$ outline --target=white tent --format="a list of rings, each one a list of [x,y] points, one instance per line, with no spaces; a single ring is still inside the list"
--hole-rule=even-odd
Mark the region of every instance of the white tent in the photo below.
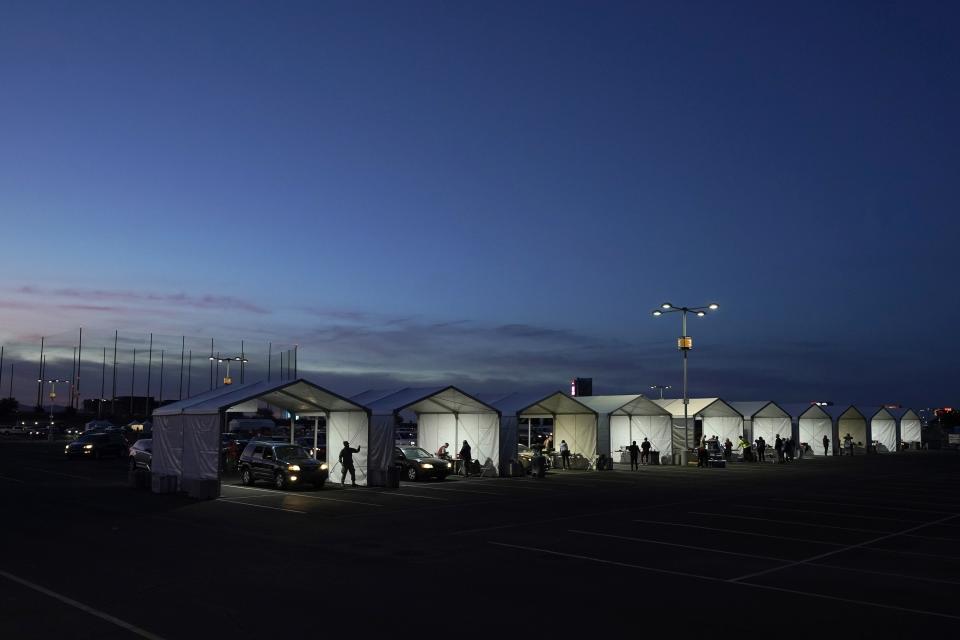
[[[514,406],[513,413],[519,421],[534,418],[552,418],[554,426],[553,438],[555,449],[563,439],[570,447],[571,454],[580,454],[592,463],[598,454],[609,449],[609,430],[602,434],[598,433],[597,413],[574,397],[558,391],[544,397],[526,396],[509,396],[496,402],[498,404]]]
[[[634,441],[641,443],[646,437],[651,444],[651,450],[661,455],[672,455],[672,418],[670,413],[649,399],[641,395],[610,395],[606,396],[578,396],[576,400],[594,411],[597,415],[598,442],[607,442],[606,448],[598,447],[599,451],[604,452],[614,460],[619,460],[619,451],[626,448]]]
[[[899,408],[889,410],[897,420],[898,430],[898,441],[910,445],[921,442],[921,421],[919,417],[912,409],[906,408]]]
[[[728,403],[719,398],[690,398],[687,410],[690,423],[688,431],[688,440],[684,440],[684,408],[682,399],[665,399],[652,401],[671,413],[675,424],[673,450],[682,450],[688,445],[693,448],[699,444],[695,441],[694,430],[695,420],[701,420],[702,434],[708,438],[717,435],[721,443],[728,438],[736,445],[743,434],[743,416]]]
[[[463,440],[467,441],[471,448],[471,457],[479,462],[484,470],[496,474],[500,473],[501,450],[500,415],[498,409],[452,386],[428,388],[406,388],[390,391],[368,391],[353,397],[353,401],[364,404],[370,410],[374,424],[392,432],[396,416],[406,410],[417,415],[417,445],[434,454],[443,443],[450,443],[451,455],[459,451]],[[513,458],[516,458],[516,438],[514,434],[513,441]]]
[[[895,416],[883,407],[878,410],[871,415],[866,410],[863,414],[869,416],[869,427],[870,441],[876,443],[876,451],[880,453],[894,452],[897,451],[897,422]]]
[[[750,443],[762,437],[768,446],[772,447],[778,434],[783,438],[792,437],[792,422],[791,415],[779,405],[772,401],[748,401],[744,402],[729,402],[744,418],[744,430]]]
[[[823,440],[825,435],[829,440],[827,455],[835,455],[836,447],[841,444],[836,437],[832,417],[824,408],[815,404],[798,404],[796,405],[785,405],[785,409],[796,419],[798,428],[798,439],[800,443],[808,443],[815,456],[824,456]]]
[[[835,405],[824,408],[834,421],[837,446],[842,448],[845,443],[844,439],[847,434],[851,435],[856,451],[865,448],[869,443],[869,423],[863,413],[853,405]],[[844,456],[847,451],[843,451]]]
[[[194,497],[215,497],[219,495],[221,434],[225,429],[225,417],[228,412],[255,412],[259,401],[302,416],[326,417],[329,443],[350,439],[353,446],[362,445],[361,453],[355,457],[359,483],[367,484],[367,474],[379,469],[385,479],[384,448],[386,440],[383,435],[370,432],[368,414],[363,407],[306,380],[299,379],[291,381],[261,382],[221,387],[156,409],[153,414],[153,450],[152,471],[155,491],[161,492],[182,490]],[[328,449],[328,462],[332,471],[331,457],[336,457],[339,449],[330,445]]]

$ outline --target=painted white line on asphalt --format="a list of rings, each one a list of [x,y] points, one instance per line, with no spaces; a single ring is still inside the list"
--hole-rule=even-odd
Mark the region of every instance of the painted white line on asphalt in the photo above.
[[[401,485],[401,487],[405,489],[418,490],[426,490],[445,491],[489,495],[501,496],[506,495],[502,493],[478,490],[464,489],[459,489],[450,487],[428,486],[427,485],[421,486],[412,486],[408,484]]]
[[[219,498],[217,502],[266,509],[302,514],[306,514],[306,511],[296,510],[265,505],[261,505],[243,502],[238,499],[231,499]]]
[[[650,539],[588,531],[571,529],[567,532],[585,535],[609,538],[637,542],[682,548],[699,551],[763,560],[778,562],[791,562],[788,559],[771,557],[754,554],[721,550],[713,548],[704,547],[667,542]]]
[[[35,471],[41,473],[45,475],[53,475],[82,480],[89,481],[96,481],[96,479],[90,477],[51,471],[37,468],[25,467],[24,470]]]
[[[945,618],[955,620],[960,620],[960,616],[938,612],[881,604],[869,601],[846,598],[813,592],[802,591],[746,582],[736,582],[708,576],[654,568],[599,558],[555,551],[541,548],[489,541],[490,545],[542,553],[550,555],[582,560],[644,571],[692,578],[704,581],[738,585],[749,588],[786,593],[883,609],[887,610]]]
[[[17,483],[25,484],[26,482],[23,480],[8,477],[4,476],[0,476],[0,480],[4,480]]]
[[[827,505],[855,507],[871,509],[898,511],[918,512],[923,513],[948,514],[953,512],[939,510],[919,509],[886,506],[876,503],[872,504],[854,503],[826,501],[789,499],[771,498],[770,500],[776,502],[801,503],[823,504]]]
[[[774,568],[756,572],[731,579],[730,582],[738,582],[768,574],[785,569],[807,563],[816,561],[857,548],[866,547],[877,542],[900,536],[958,517],[958,514],[954,514],[939,520],[923,524],[900,531],[896,532],[851,545],[802,560],[793,562]]]
[[[704,512],[690,511],[689,514],[717,517],[738,519],[783,524],[848,531],[862,533],[890,533],[883,530],[848,527],[805,522],[774,519],[710,512]],[[905,533],[900,535],[907,537],[929,540],[934,540],[950,542],[960,542],[957,538],[930,536]]]
[[[894,518],[879,516],[869,516],[852,514],[833,511],[825,511],[801,509],[796,509],[785,507],[770,507],[754,505],[750,505],[748,509],[766,510],[781,511],[822,515],[836,516],[848,518],[879,520],[890,521],[904,523],[920,523],[924,520],[907,520],[900,518]]]
[[[263,492],[275,495],[287,495],[301,498],[318,500],[358,504],[381,507],[385,505],[377,503],[317,496],[317,495],[297,493],[287,491],[279,490],[264,489],[239,485],[224,485],[234,489]]]
[[[93,608],[85,604],[2,570],[0,570],[0,576],[33,590],[53,598],[63,603],[115,625],[141,637],[151,640],[164,640],[161,636],[152,633],[99,610]]]
[[[766,534],[733,529],[720,528],[700,525],[643,519],[634,519],[633,522],[695,529],[713,531],[732,534],[783,540],[787,541],[816,544],[831,546],[844,546],[843,543],[839,543],[827,541],[792,537],[772,534]]]

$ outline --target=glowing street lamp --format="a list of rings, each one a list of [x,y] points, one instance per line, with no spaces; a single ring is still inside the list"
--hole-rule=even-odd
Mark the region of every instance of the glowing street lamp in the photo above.
[[[38,379],[37,381],[41,384],[46,383],[50,385],[50,390],[48,395],[50,399],[50,424],[54,425],[54,402],[56,397],[57,397],[55,385],[58,383],[69,383],[70,381],[66,379],[47,379],[49,380]]]
[[[652,310],[652,315],[659,317],[665,313],[680,313],[682,317],[682,335],[677,339],[678,350],[682,351],[683,375],[684,435],[685,448],[689,450],[689,430],[687,370],[687,354],[693,347],[692,337],[687,335],[687,315],[689,311],[699,317],[703,317],[710,311],[715,311],[719,309],[719,303],[710,303],[704,306],[690,307],[682,306],[678,307],[669,302],[664,302],[659,309]]]
[[[650,388],[652,390],[658,390],[661,401],[663,397],[664,390],[670,389],[673,387],[670,385],[651,385]]]
[[[226,363],[226,374],[223,380],[223,385],[232,385],[232,379],[230,375],[230,364],[233,362],[246,363],[249,361],[241,356],[224,356],[212,357],[208,358],[211,362],[215,361],[219,363]]]

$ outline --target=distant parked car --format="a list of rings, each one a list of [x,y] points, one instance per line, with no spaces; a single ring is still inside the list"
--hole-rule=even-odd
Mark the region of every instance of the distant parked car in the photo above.
[[[268,441],[251,441],[246,447],[240,457],[239,467],[242,484],[251,485],[258,481],[269,481],[278,489],[306,484],[310,484],[319,489],[323,486],[328,476],[328,465],[316,460],[301,446]]]
[[[140,470],[150,472],[152,460],[152,439],[148,438],[137,440],[129,449],[129,465],[130,471],[136,471]]]
[[[428,478],[436,478],[443,481],[453,468],[453,462],[438,458],[422,448],[413,446],[400,446],[395,448],[395,465],[400,471],[402,478],[412,481]]]
[[[0,435],[10,437],[27,437],[29,430],[25,426],[19,425],[12,425],[14,426],[0,427]]]
[[[119,457],[128,454],[128,448],[125,441],[119,433],[107,433],[97,432],[91,433],[87,432],[74,441],[65,446],[65,454],[68,458],[75,457],[100,458],[113,455]]]

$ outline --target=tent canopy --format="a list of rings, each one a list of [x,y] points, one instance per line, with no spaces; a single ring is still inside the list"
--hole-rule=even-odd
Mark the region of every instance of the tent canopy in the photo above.
[[[545,397],[541,397],[528,404],[517,409],[516,415],[523,418],[534,417],[548,417],[560,415],[591,415],[596,416],[597,412],[581,402],[581,398],[575,398],[559,391]]]
[[[334,411],[365,411],[364,407],[304,379],[298,379],[291,381],[264,381],[238,385],[225,386],[173,403],[157,408],[152,415],[158,416],[188,414],[197,415],[206,415],[229,411],[255,411],[258,400],[296,414],[324,413]]]
[[[778,405],[782,408],[796,420],[805,419],[832,419],[832,416],[822,407],[818,405],[809,403],[793,403],[791,404],[784,404]]]
[[[727,402],[720,398],[690,398],[687,411],[689,417],[699,416],[706,417],[732,417],[743,418],[743,415]],[[682,418],[684,414],[683,399],[665,399],[652,401],[672,414],[674,418]]]
[[[901,407],[897,408],[886,409],[895,419],[900,420],[908,419],[919,420],[918,414],[910,408],[906,407]]]
[[[362,403],[375,414],[391,413],[410,410],[418,414],[432,414],[441,413],[464,414],[501,413],[498,409],[453,386],[440,387],[415,388],[409,387],[391,391],[375,390],[367,391],[351,398],[353,401]]]
[[[747,419],[752,420],[756,418],[791,418],[790,414],[778,404],[772,401],[732,401],[728,403]]]
[[[642,395],[610,395],[606,396],[588,396],[578,397],[577,400],[600,415],[641,416],[671,416],[669,412],[651,400]]]

